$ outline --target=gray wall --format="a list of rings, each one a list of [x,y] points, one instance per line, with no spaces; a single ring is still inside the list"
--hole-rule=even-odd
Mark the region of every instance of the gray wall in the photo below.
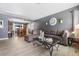
[[[79,8],[77,8],[73,11],[73,15],[74,23],[74,28],[76,24],[77,26],[79,23]]]
[[[52,15],[50,15],[46,17],[36,20],[35,23],[36,21],[39,25],[38,29],[49,31],[52,30],[71,30],[72,28],[72,13],[69,11],[65,11]],[[57,20],[62,19],[63,19],[63,23],[62,24],[58,22],[55,26],[50,26],[49,21],[53,16],[57,18]],[[49,25],[46,25],[46,21],[48,24]],[[37,25],[36,24],[36,26],[37,26]]]
[[[8,38],[8,17],[0,14],[0,19],[3,20],[3,28],[0,28],[0,39],[3,38]]]

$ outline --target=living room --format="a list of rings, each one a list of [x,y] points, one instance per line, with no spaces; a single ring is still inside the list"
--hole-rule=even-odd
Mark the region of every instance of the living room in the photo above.
[[[61,2],[61,4],[57,3],[59,4],[53,3],[45,3],[47,4],[41,3],[42,4],[38,3],[28,3],[30,4],[24,3],[25,4],[19,3],[20,4],[15,3],[11,4],[12,3],[5,4],[7,3],[2,3],[4,4],[0,4],[1,12],[1,14],[0,19],[1,17],[0,26],[1,24],[0,29],[1,27],[0,32],[0,55],[5,56],[11,56],[9,55],[14,56],[78,56],[79,54],[79,50],[78,52],[79,46],[79,19],[78,21],[79,17],[78,17],[79,15],[79,4],[75,3],[66,3],[62,4]]]

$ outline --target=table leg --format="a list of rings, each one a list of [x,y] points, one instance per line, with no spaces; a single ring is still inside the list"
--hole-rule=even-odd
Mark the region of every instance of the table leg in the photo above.
[[[50,47],[50,56],[52,56],[53,51],[53,47]]]
[[[55,46],[58,52],[59,45],[60,44],[56,45]]]

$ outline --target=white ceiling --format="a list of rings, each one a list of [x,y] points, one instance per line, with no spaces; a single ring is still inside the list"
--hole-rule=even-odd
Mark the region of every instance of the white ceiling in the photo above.
[[[35,20],[49,15],[54,14],[58,12],[60,12],[73,7],[79,5],[78,3],[40,3],[42,4],[38,3],[0,3],[0,13],[7,14],[7,15],[11,15],[23,18],[31,20]]]

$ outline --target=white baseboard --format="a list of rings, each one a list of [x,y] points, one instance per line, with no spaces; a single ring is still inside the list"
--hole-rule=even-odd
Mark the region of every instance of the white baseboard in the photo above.
[[[9,38],[0,38],[0,40],[7,40]]]

